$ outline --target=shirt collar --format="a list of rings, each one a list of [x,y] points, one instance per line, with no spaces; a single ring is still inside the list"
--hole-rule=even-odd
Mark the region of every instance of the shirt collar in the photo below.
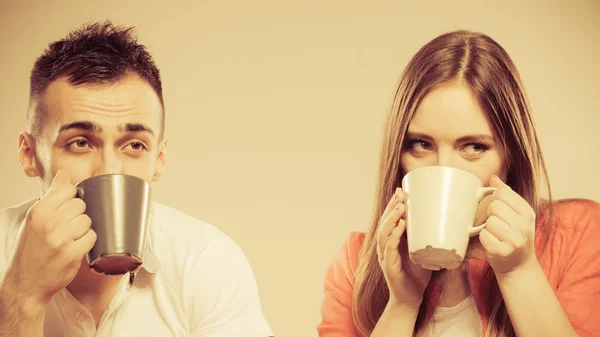
[[[151,203],[150,208],[145,242],[143,254],[142,268],[151,273],[157,273],[160,267],[160,261],[157,256],[156,251],[157,240],[157,235],[158,225],[155,220],[155,210],[154,205],[155,204]]]

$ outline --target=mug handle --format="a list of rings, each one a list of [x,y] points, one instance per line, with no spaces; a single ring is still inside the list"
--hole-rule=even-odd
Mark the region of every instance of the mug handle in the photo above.
[[[480,202],[484,197],[489,195],[496,191],[498,189],[494,187],[482,187],[478,189],[477,201]],[[473,227],[473,226],[468,229],[469,235],[471,237],[477,235],[485,228],[486,224],[485,221],[484,223],[478,226]]]
[[[84,198],[84,188],[82,186],[76,185],[76,197],[82,199]]]

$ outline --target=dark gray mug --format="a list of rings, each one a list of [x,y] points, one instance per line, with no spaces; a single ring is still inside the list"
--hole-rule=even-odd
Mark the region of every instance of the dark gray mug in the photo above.
[[[128,175],[118,174],[109,174],[92,177],[82,181],[76,185],[77,191],[77,197],[82,199],[86,204],[86,213],[91,219],[91,228],[97,233],[97,241],[87,256],[89,266],[98,273],[110,275],[118,275],[136,271],[141,268],[149,213],[151,192],[149,183],[140,178]]]

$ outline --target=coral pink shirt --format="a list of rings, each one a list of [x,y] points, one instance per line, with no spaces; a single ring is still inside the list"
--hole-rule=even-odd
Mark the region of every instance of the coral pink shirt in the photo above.
[[[554,207],[553,229],[546,250],[539,261],[542,268],[563,309],[574,328],[582,337],[600,336],[600,204],[587,200],[576,200],[558,203]],[[334,258],[326,273],[324,287],[324,296],[322,304],[322,318],[317,328],[320,337],[347,337],[360,336],[354,325],[352,314],[352,294],[354,286],[354,275],[358,265],[358,255],[366,234],[359,232],[352,232],[344,243],[342,248]],[[469,276],[472,282],[473,290],[482,324],[481,336],[486,330],[490,315],[485,306],[487,300],[485,289],[478,285],[485,284],[484,277],[490,267],[484,259],[469,259]],[[440,286],[430,285],[425,292],[426,300],[435,303],[441,294]],[[547,217],[540,216],[536,229],[536,249],[540,250],[544,230],[542,226]]]

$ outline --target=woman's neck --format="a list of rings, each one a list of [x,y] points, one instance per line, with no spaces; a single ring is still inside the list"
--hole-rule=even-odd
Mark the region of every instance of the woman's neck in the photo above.
[[[442,286],[442,293],[438,305],[442,307],[452,307],[460,303],[472,293],[467,276],[461,269],[464,268],[458,268],[451,270],[444,270],[437,272],[436,281]]]

